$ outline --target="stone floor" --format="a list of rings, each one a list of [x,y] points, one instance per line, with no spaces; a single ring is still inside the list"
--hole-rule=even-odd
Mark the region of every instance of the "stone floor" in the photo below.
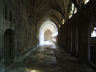
[[[49,47],[44,46],[46,47],[41,47],[37,49],[37,50],[33,52],[25,59],[21,62],[14,63],[14,64],[7,68],[5,72],[95,72],[95,71],[91,69],[91,68],[84,64],[80,64],[78,63],[76,58],[71,56],[71,55],[67,53],[63,50],[56,48],[57,49]]]

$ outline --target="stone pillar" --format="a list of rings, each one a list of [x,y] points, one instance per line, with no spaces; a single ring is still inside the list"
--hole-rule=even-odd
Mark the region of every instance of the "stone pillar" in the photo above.
[[[88,30],[91,18],[91,16],[87,11],[84,13],[80,14],[79,18],[78,21],[79,19],[78,24],[79,22],[78,27],[78,61],[82,63],[88,63],[89,61],[89,55],[88,57],[89,53],[88,55],[89,50],[88,47],[89,49],[88,45],[89,47],[88,43],[88,39],[89,29]],[[87,13],[86,14],[86,12],[87,12]]]
[[[66,30],[67,28],[66,33],[66,50],[67,52],[71,52],[71,24],[69,23],[68,22],[67,26]]]
[[[76,21],[73,20],[72,25],[72,52],[73,56],[77,56],[78,44],[78,37],[77,39],[78,33],[77,35],[78,31],[78,22],[77,24],[78,20],[75,18]]]

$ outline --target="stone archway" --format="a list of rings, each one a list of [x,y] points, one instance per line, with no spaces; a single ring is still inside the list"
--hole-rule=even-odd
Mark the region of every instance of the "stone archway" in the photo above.
[[[90,37],[91,35],[90,40],[90,59],[91,63],[95,64],[96,66],[96,26],[92,26],[91,33]]]
[[[89,50],[90,62],[91,63],[96,65],[96,18],[94,17],[93,16],[90,23],[89,32],[89,41],[88,39],[89,43]]]
[[[39,35],[39,44],[40,46],[45,45],[54,45],[55,47],[56,44],[58,32],[58,28],[57,27],[53,22],[48,19],[49,20],[44,21],[42,25],[40,26]]]
[[[14,51],[15,53],[14,49],[15,51],[14,40],[14,31],[10,29],[7,29],[4,34],[4,50],[3,48],[4,54],[4,62],[5,66],[12,64],[14,60]]]

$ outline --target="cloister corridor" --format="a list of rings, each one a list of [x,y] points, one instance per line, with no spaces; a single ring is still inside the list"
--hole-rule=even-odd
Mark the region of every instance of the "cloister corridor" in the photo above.
[[[0,0],[0,72],[96,72],[96,0]]]

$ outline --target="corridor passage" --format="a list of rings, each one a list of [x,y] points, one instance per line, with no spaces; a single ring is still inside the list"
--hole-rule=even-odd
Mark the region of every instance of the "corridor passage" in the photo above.
[[[96,72],[96,0],[0,0],[0,72]]]
[[[33,51],[27,58],[20,62],[18,62],[12,65],[6,69],[6,72],[93,72],[95,71],[91,69],[91,68],[84,64],[80,64],[78,63],[76,58],[71,56],[72,55],[65,52],[65,51],[59,48],[53,48],[50,46],[44,46],[40,47],[37,47],[35,51],[34,49],[34,53]]]

